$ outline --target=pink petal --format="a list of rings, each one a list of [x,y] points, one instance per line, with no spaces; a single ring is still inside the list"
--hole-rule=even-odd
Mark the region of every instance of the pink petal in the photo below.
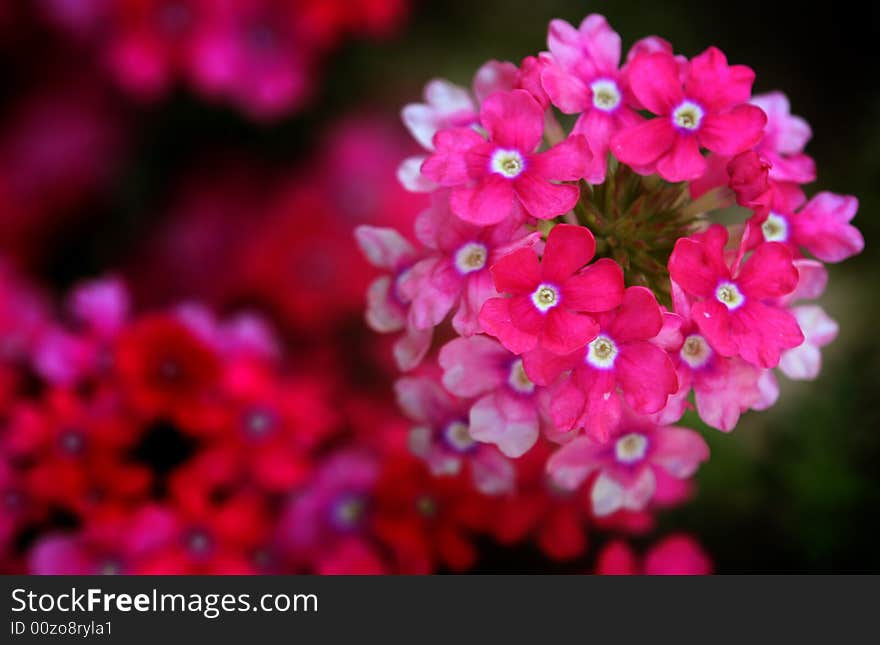
[[[367,301],[366,320],[371,329],[380,333],[387,333],[402,330],[407,322],[406,310],[392,294],[392,277],[387,275],[379,278],[370,284],[367,294]]]
[[[609,311],[619,306],[623,300],[624,294],[624,281],[622,269],[616,262],[608,258],[602,258],[562,283],[562,298],[567,308],[577,311],[596,312]]]
[[[736,344],[739,356],[756,366],[767,368],[775,367],[779,361],[781,351],[799,346],[804,340],[804,336],[794,316],[786,310],[765,305],[759,302],[748,301],[732,313],[730,321],[731,336]]]
[[[510,181],[496,174],[489,174],[473,187],[466,187],[460,186],[453,189],[450,198],[450,205],[453,212],[464,221],[484,226],[495,224],[511,216],[513,207],[514,189]]]
[[[495,340],[484,335],[478,335],[468,338],[456,338],[442,347],[438,355],[438,364],[443,370],[442,382],[445,388],[455,395],[463,397],[474,397],[494,389],[503,383],[507,376],[502,367],[506,359],[511,358],[510,353]]]
[[[600,455],[603,449],[602,445],[586,437],[579,437],[557,449],[547,461],[547,471],[554,483],[566,490],[573,490],[577,488],[594,472],[601,466]]]
[[[549,26],[547,40],[548,48],[554,60],[567,70],[574,70],[586,58],[582,45],[582,38],[581,33],[565,20],[552,19]]]
[[[695,473],[701,462],[707,461],[709,457],[709,447],[699,433],[686,428],[674,427],[658,427],[652,437],[652,452],[651,461],[659,465],[671,475],[680,479],[688,478]]]
[[[852,196],[837,195],[829,192],[821,192],[811,199],[797,215],[794,219],[796,241],[803,246],[819,259],[826,262],[839,262],[859,253],[864,249],[864,238],[856,228],[849,224],[858,210],[858,200]]]
[[[717,351],[723,356],[734,356],[737,352],[737,346],[734,341],[730,326],[730,313],[726,306],[713,298],[694,303],[692,310],[692,318],[697,324],[701,332],[709,342],[713,349]]]
[[[597,14],[589,14],[579,25],[580,39],[595,67],[598,73],[607,73],[616,72],[620,63],[621,53],[621,38],[610,26],[604,16]]]
[[[553,227],[548,236],[541,263],[542,280],[546,280],[560,285],[591,260],[595,252],[595,238],[587,228],[579,226],[566,224],[560,224]]]
[[[481,122],[488,133],[491,141],[501,146],[514,148],[523,153],[530,153],[536,148],[542,139],[544,127],[544,113],[537,101],[525,90],[514,90],[509,92],[498,92],[488,97],[482,104],[480,115]]]
[[[665,153],[671,149],[676,142],[677,134],[669,120],[661,117],[649,120],[641,124],[622,131],[613,136],[610,142],[610,149],[617,158],[624,163],[643,167],[653,163]]]
[[[677,241],[670,257],[668,266],[671,279],[685,292],[693,296],[702,297],[708,297],[714,295],[714,291],[721,277],[712,265],[706,261],[707,250],[704,244],[690,238],[682,238]]]
[[[544,152],[535,155],[530,158],[530,170],[546,179],[559,181],[566,180],[577,180],[584,176],[592,155],[586,139],[583,135],[573,134],[563,141]]]
[[[498,260],[490,269],[491,274],[496,288],[499,293],[524,294],[531,294],[536,288],[542,279],[542,270],[536,252],[529,248],[522,248],[514,251]]]
[[[437,189],[437,185],[430,179],[421,173],[421,168],[427,157],[419,155],[406,158],[398,167],[396,176],[401,185],[407,190],[411,192],[431,192]]]
[[[663,178],[670,182],[677,182],[698,179],[706,172],[707,162],[700,152],[696,139],[692,136],[678,136],[672,149],[657,160],[657,173]]]
[[[631,89],[640,103],[653,113],[659,115],[667,115],[671,113],[673,108],[681,102],[683,98],[682,89],[678,74],[678,66],[675,60],[671,55],[663,53],[656,53],[638,57],[631,63],[628,73]]]
[[[761,139],[766,121],[766,115],[757,107],[750,105],[740,105],[723,114],[708,114],[704,117],[697,135],[701,144],[714,152],[727,156],[735,155],[754,147]]]
[[[495,60],[490,60],[478,69],[473,81],[473,90],[477,100],[481,103],[489,96],[500,91],[509,91],[515,88],[518,72],[517,66],[510,62],[502,62]]]
[[[702,371],[695,376],[694,384],[695,402],[699,416],[707,425],[725,432],[731,431],[736,425],[742,412],[752,407],[760,395],[757,383],[761,370],[737,357],[723,358],[719,357],[714,360],[714,369]]]
[[[433,140],[435,151],[422,165],[421,170],[423,175],[442,186],[456,186],[468,180],[468,170],[465,161],[465,153],[474,146],[486,142],[483,138],[471,128],[452,128],[437,132]]]
[[[621,400],[618,396],[614,370],[598,370],[590,368],[576,370],[574,379],[586,394],[582,416],[576,421],[576,426],[583,427],[586,434],[597,441],[605,443],[619,422],[622,412]],[[565,425],[559,423],[555,413],[557,409],[555,400],[551,406],[551,415],[554,421],[562,429],[566,429]]]
[[[562,373],[575,367],[582,361],[584,355],[583,351],[574,352],[568,355],[560,355],[552,352],[542,347],[537,347],[523,355],[523,367],[530,380],[537,385],[547,386],[555,382]]]
[[[462,336],[469,337],[482,331],[479,322],[479,314],[483,305],[488,299],[499,295],[493,285],[491,274],[486,270],[469,275],[465,281],[465,289],[460,301],[459,308],[452,320],[453,328]]]
[[[403,373],[411,370],[418,366],[424,358],[430,348],[433,335],[433,328],[423,330],[419,330],[412,328],[408,328],[406,332],[394,343],[393,352],[396,364]]]
[[[792,254],[788,247],[778,242],[765,242],[760,244],[745,262],[737,279],[737,283],[747,298],[766,299],[780,297],[790,293],[798,286],[799,274],[792,261]]]
[[[362,252],[373,266],[394,270],[414,257],[415,251],[412,245],[394,229],[362,225],[355,228],[355,238]]]
[[[674,367],[666,352],[650,343],[644,342],[628,343],[620,349],[620,353],[615,364],[615,370],[627,403],[636,411],[643,414],[651,414],[660,411],[666,404],[668,397],[676,392],[678,385]]]
[[[652,292],[645,287],[636,286],[625,289],[623,299],[609,330],[616,343],[625,343],[630,341],[654,339],[663,327],[663,317],[658,303]]]
[[[551,101],[555,105],[564,113],[571,114],[583,112],[591,107],[591,101],[592,95],[591,91],[580,79],[564,70],[558,65],[551,63],[544,68],[541,75],[541,82]]]
[[[599,327],[595,320],[590,315],[574,313],[561,306],[549,311],[546,315],[546,322],[543,332],[539,338],[540,345],[550,351],[560,355],[566,355],[584,347],[598,335]]]
[[[486,333],[496,337],[510,351],[516,354],[521,354],[530,350],[536,346],[538,339],[536,334],[520,330],[512,321],[510,313],[510,298],[492,298],[484,304],[479,316],[480,325]]]
[[[518,458],[527,452],[537,441],[539,433],[538,415],[533,402],[519,397],[507,396],[500,391],[485,396],[477,401],[470,409],[470,434],[477,441],[494,444],[507,457]]]
[[[755,76],[754,72],[749,68],[741,65],[729,66],[725,56],[718,48],[710,47],[704,52],[692,59],[685,85],[685,91],[711,111],[720,111],[748,101],[751,94],[751,89]]]
[[[527,170],[518,177],[513,182],[517,196],[525,209],[530,215],[539,219],[550,219],[566,213],[574,207],[580,197],[580,189],[577,185],[551,183],[537,174]]]

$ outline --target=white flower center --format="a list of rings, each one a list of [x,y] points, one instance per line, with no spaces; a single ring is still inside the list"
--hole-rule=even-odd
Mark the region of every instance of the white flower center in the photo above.
[[[520,153],[516,150],[497,149],[493,154],[491,160],[491,170],[496,173],[510,179],[517,177],[524,169],[525,165],[525,161]]]
[[[630,433],[621,437],[616,441],[615,448],[616,459],[620,462],[630,464],[642,460],[645,456],[647,450],[648,442],[647,438],[643,435],[638,433]]]
[[[704,115],[703,109],[695,103],[686,100],[679,105],[673,112],[673,122],[678,127],[686,130],[693,131],[698,129]]]
[[[455,265],[460,273],[465,274],[481,270],[486,264],[488,256],[488,251],[486,246],[477,242],[470,242],[459,248],[455,255]]]
[[[475,442],[471,436],[468,425],[460,421],[456,421],[449,424],[444,431],[444,436],[449,445],[454,449],[460,452],[466,452],[474,446]]]
[[[715,293],[716,299],[723,304],[731,311],[742,305],[745,299],[743,295],[735,284],[728,282],[722,282],[717,287]]]
[[[593,106],[600,110],[608,112],[612,111],[617,108],[621,101],[621,93],[616,83],[611,80],[602,79],[594,81],[590,84],[592,95]]]
[[[559,301],[559,293],[556,287],[549,284],[543,283],[538,286],[531,296],[532,301],[536,308],[543,313],[558,305]]]
[[[680,352],[680,357],[692,368],[698,368],[705,364],[711,356],[712,351],[704,337],[698,334],[692,334],[686,338]]]
[[[519,393],[528,394],[533,393],[535,386],[528,377],[524,370],[522,359],[517,359],[511,366],[508,382],[512,389]]]
[[[589,344],[586,359],[589,364],[600,369],[607,369],[613,366],[619,350],[613,340],[608,337],[603,335],[599,335]]]
[[[761,226],[764,239],[769,242],[782,242],[788,240],[789,229],[787,220],[781,215],[771,212]]]

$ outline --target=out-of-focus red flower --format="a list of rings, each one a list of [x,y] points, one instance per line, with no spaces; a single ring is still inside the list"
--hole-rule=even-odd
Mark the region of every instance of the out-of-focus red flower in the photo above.
[[[138,409],[148,417],[169,416],[173,418],[187,414],[189,407],[200,401],[217,382],[220,371],[218,359],[214,352],[185,325],[174,317],[166,315],[151,315],[138,320],[120,336],[116,349],[116,360],[118,372],[131,399]]]

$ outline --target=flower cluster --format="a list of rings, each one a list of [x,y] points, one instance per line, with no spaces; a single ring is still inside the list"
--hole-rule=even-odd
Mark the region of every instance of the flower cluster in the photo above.
[[[223,1],[187,0],[82,0],[72,3],[65,0],[48,0],[40,3],[45,21],[67,33],[78,47],[85,47],[125,92],[144,100],[155,100],[167,95],[176,83],[184,82],[207,99],[232,105],[258,120],[276,119],[303,107],[316,87],[324,57],[351,36],[383,37],[396,29],[408,13],[408,0],[298,0],[294,3],[272,0]]]
[[[477,71],[471,89],[434,79],[425,88],[424,101],[403,108],[403,122],[425,152],[402,163],[397,176],[408,190],[431,193],[431,206],[416,219],[413,236],[380,226],[360,226],[356,238],[369,261],[385,271],[368,289],[367,321],[375,331],[397,334],[393,354],[404,375],[394,387],[403,410],[412,421],[410,448],[440,476],[466,472],[487,495],[518,495],[518,463],[537,452],[556,488],[588,497],[591,515],[608,518],[623,511],[637,513],[676,499],[676,491],[710,455],[699,432],[675,425],[691,407],[708,426],[731,432],[744,411],[767,409],[778,397],[776,370],[793,379],[814,379],[820,371],[820,348],[834,340],[838,326],[814,301],[826,289],[826,263],[839,262],[863,250],[863,237],[850,223],[858,207],[856,198],[821,191],[808,200],[802,187],[816,179],[815,163],[803,152],[812,132],[779,91],[753,96],[754,71],[743,65],[731,65],[715,46],[689,59],[656,35],[636,41],[624,58],[620,38],[602,16],[593,14],[576,28],[561,19],[550,22],[546,51],[516,64],[491,60]],[[604,552],[600,570],[654,570],[652,553],[641,566],[630,551],[618,545]],[[709,568],[686,544],[663,546],[695,571]],[[736,223],[718,212],[738,205]]]

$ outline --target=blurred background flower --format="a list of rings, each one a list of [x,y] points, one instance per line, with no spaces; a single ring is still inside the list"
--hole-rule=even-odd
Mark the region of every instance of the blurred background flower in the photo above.
[[[691,0],[663,2],[435,2],[411,0],[43,0],[0,4],[0,381],[0,571],[43,573],[425,573],[437,571],[591,571],[608,572],[880,571],[875,532],[880,504],[880,416],[876,403],[880,378],[880,340],[874,329],[880,306],[871,292],[880,260],[874,248],[880,204],[880,94],[876,80],[878,23],[868,7],[791,5],[748,0],[710,7]],[[555,16],[575,23],[592,10],[604,13],[629,45],[642,35],[659,34],[690,56],[714,43],[758,72],[757,93],[781,88],[814,131],[808,150],[821,170],[812,192],[830,188],[859,197],[866,252],[833,268],[823,306],[845,330],[824,352],[824,373],[813,383],[784,382],[779,405],[762,414],[748,413],[730,436],[706,429],[693,414],[685,425],[701,429],[714,455],[689,489],[670,489],[658,505],[675,507],[594,518],[582,493],[557,490],[544,475],[541,448],[516,463],[516,490],[489,497],[474,490],[470,472],[435,478],[406,445],[408,422],[397,410],[392,393],[392,341],[366,331],[362,314],[367,287],[377,274],[358,252],[351,230],[364,223],[410,230],[427,197],[404,191],[395,178],[400,160],[423,151],[406,137],[398,112],[435,75],[465,85],[487,59],[516,60],[544,48],[545,26]]]

